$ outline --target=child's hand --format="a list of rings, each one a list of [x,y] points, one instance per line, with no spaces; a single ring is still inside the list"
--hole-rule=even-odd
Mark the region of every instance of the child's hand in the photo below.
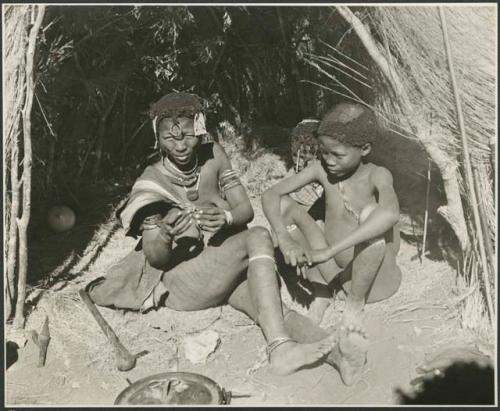
[[[319,264],[327,261],[333,257],[330,248],[323,248],[325,249],[311,250],[309,252],[311,258],[311,262],[314,264]]]
[[[279,240],[279,247],[283,255],[286,264],[296,267],[298,275],[302,275],[305,279],[306,277],[307,267],[311,265],[312,262],[310,254],[310,250],[304,248],[289,236],[283,236],[277,240]]]

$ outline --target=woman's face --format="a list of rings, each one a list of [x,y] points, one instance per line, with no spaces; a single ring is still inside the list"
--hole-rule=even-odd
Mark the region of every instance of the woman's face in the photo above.
[[[158,129],[158,137],[161,150],[165,152],[174,163],[181,166],[189,164],[193,159],[197,145],[198,145],[200,140],[194,133],[194,121],[192,118],[180,117],[174,121],[170,118],[165,118],[161,120]]]

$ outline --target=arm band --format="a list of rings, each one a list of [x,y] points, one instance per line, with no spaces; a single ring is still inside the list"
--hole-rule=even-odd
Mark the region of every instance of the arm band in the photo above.
[[[236,171],[232,169],[228,169],[221,173],[219,177],[219,183],[220,191],[223,192],[227,191],[229,189],[241,184],[237,171]]]

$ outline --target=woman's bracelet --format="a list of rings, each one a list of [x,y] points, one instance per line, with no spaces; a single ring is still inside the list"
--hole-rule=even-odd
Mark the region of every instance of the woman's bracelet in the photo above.
[[[226,224],[229,226],[233,225],[234,221],[234,218],[231,212],[227,210],[222,210],[224,211]]]

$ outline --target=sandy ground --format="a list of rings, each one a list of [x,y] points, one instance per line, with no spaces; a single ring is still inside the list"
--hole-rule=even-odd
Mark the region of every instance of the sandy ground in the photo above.
[[[341,381],[338,372],[327,364],[311,369],[302,370],[290,376],[276,377],[270,373],[265,354],[265,341],[259,328],[244,315],[227,306],[197,312],[181,313],[164,308],[144,314],[99,308],[124,344],[133,354],[148,349],[148,354],[138,359],[135,368],[123,373],[116,369],[114,353],[103,334],[76,293],[89,281],[106,273],[106,268],[118,260],[134,246],[135,241],[126,237],[113,218],[111,206],[95,213],[108,216],[107,221],[82,221],[68,233],[42,236],[32,245],[31,278],[28,301],[29,314],[25,333],[20,337],[7,328],[7,337],[19,341],[18,360],[6,372],[6,402],[7,406],[26,405],[112,405],[121,391],[140,378],[167,371],[188,371],[203,374],[233,393],[232,405],[389,405],[398,403],[397,390],[410,391],[410,379],[416,376],[415,367],[422,363],[426,354],[432,354],[444,347],[465,344],[483,347],[492,341],[493,336],[465,328],[460,308],[470,291],[457,281],[456,271],[445,262],[425,257],[420,261],[417,257],[419,250],[409,235],[403,240],[398,259],[403,275],[402,286],[389,300],[366,306],[366,325],[370,341],[367,365],[360,382],[347,388]],[[219,338],[219,345],[204,363],[194,364],[186,358],[185,344],[187,338],[198,336],[207,329],[216,332]],[[33,330],[39,330],[47,316],[50,321],[51,338],[45,367],[37,367],[38,351],[29,334]],[[328,309],[321,325],[326,328],[336,323],[342,312],[344,301],[337,301]],[[262,184],[262,175],[270,175],[262,167],[248,168],[245,185]],[[267,225],[257,197],[251,197],[256,214],[253,224]],[[282,300],[304,314],[307,309],[294,302],[286,287],[282,286]],[[422,195],[415,191],[414,198],[405,203],[415,205]],[[405,187],[405,181],[395,180],[396,186]]]
[[[409,381],[415,377],[415,368],[423,361],[425,353],[431,353],[450,344],[473,343],[477,336],[461,328],[457,307],[460,297],[455,282],[455,272],[445,263],[424,259],[421,264],[413,259],[417,252],[417,248],[403,241],[399,259],[404,278],[400,290],[388,300],[367,306],[367,329],[370,340],[368,362],[362,378],[355,386],[343,386],[337,370],[326,364],[285,377],[276,377],[269,372],[264,352],[265,342],[259,328],[245,316],[229,307],[224,307],[189,313],[178,313],[165,308],[145,314],[125,313],[99,308],[132,353],[147,349],[151,352],[138,360],[135,368],[128,372],[116,371],[114,356],[102,333],[77,296],[77,290],[89,280],[103,274],[98,270],[120,258],[135,243],[117,229],[106,246],[84,274],[72,280],[59,282],[41,296],[29,318],[27,329],[39,330],[46,315],[50,318],[51,339],[45,367],[37,368],[38,351],[31,339],[19,351],[19,360],[7,370],[7,405],[49,404],[58,405],[111,405],[128,383],[153,374],[175,370],[200,373],[211,378],[227,390],[235,392],[232,405],[345,404],[398,404],[396,389],[410,390]],[[184,339],[207,329],[215,331],[221,340],[218,346],[204,364],[193,364],[185,358]],[[337,301],[326,313],[322,326],[326,327],[337,322],[343,307],[343,301]],[[284,285],[282,289],[283,300],[299,311],[306,312],[305,308],[293,302]],[[72,270],[78,272],[93,255],[88,252]],[[254,198],[257,211],[254,224],[265,223]]]

